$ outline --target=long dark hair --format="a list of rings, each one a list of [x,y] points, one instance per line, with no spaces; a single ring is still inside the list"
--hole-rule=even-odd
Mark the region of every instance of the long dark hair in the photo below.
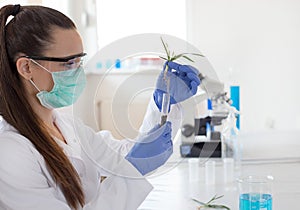
[[[60,146],[53,140],[38,116],[31,107],[26,96],[21,80],[16,67],[16,61],[18,54],[33,55],[42,55],[52,40],[51,34],[54,27],[58,27],[64,29],[76,29],[74,23],[67,17],[63,14],[53,9],[41,6],[20,6],[8,5],[0,8],[0,113],[7,122],[17,129],[19,133],[29,139],[43,157],[51,174],[58,185],[61,189],[70,207],[77,209],[79,205],[84,206],[84,196],[80,180],[78,174]],[[8,18],[11,14],[15,16],[7,24]]]

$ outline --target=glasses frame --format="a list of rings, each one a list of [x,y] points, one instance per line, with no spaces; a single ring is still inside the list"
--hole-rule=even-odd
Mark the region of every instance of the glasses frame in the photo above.
[[[52,57],[36,56],[29,56],[27,55],[21,56],[18,58],[27,58],[35,60],[51,61],[56,62],[67,62],[76,58],[83,57],[87,55],[87,53],[78,53],[80,54],[73,55],[66,57],[61,58],[57,57]]]

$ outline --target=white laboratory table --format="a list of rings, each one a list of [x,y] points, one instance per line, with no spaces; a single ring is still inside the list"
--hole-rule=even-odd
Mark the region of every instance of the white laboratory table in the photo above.
[[[209,159],[205,158],[197,159],[199,163],[197,167],[190,171],[188,158],[180,158],[178,149],[178,142],[174,142],[174,154],[169,162],[153,174],[147,178],[154,187],[152,191],[137,210],[196,210],[199,205],[190,198],[206,202],[215,195],[225,195],[217,203],[228,205],[233,210],[238,210],[238,199],[239,201],[238,185],[236,181],[230,182],[224,181],[224,169],[222,160],[217,158],[212,159],[216,161],[216,179],[215,184],[206,184],[205,179],[205,162]],[[277,134],[281,140],[268,139],[266,137],[263,143],[256,138],[257,142],[261,146],[256,148],[254,141],[248,142],[250,138],[245,138],[243,145],[244,147],[244,157],[240,167],[235,168],[234,173],[234,178],[246,175],[271,175],[274,177],[272,194],[273,194],[273,210],[299,210],[300,192],[300,133],[293,133],[293,138],[286,139],[284,134]],[[272,142],[273,147],[269,147]]]

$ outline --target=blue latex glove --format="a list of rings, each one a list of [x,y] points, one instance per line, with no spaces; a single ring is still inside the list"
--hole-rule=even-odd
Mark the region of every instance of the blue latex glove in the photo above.
[[[170,79],[170,104],[175,104],[185,100],[196,94],[198,86],[200,85],[199,72],[196,68],[188,65],[181,65],[177,63],[168,60],[165,64],[163,70],[168,64],[168,70],[167,75]],[[164,69],[160,74],[157,80],[156,84],[156,88],[154,92],[154,99],[156,104],[160,111],[162,107],[162,99],[163,93],[167,92],[167,87],[166,82],[164,79]]]
[[[162,127],[156,126],[149,132],[145,135],[140,137],[139,142],[136,143],[130,151],[125,158],[143,175],[144,175],[156,169],[164,164],[168,159],[173,152],[173,145],[171,137],[171,123],[167,121]]]

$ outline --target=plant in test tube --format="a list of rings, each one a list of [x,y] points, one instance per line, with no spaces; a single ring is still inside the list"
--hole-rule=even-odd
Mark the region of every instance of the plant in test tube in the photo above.
[[[162,125],[167,121],[167,117],[169,109],[170,103],[170,95],[169,91],[170,85],[170,79],[167,75],[168,69],[168,65],[165,65],[164,74],[164,80],[166,84],[166,93],[163,94],[162,108],[161,125]],[[183,58],[191,62],[194,62],[191,58],[186,55],[190,55],[199,56],[205,57],[201,54],[197,53],[183,53],[176,55],[173,50],[173,52],[170,51],[167,43],[165,43],[161,36],[161,41],[163,45],[167,57],[163,57],[159,56],[161,58],[167,61],[174,61],[180,58]]]

